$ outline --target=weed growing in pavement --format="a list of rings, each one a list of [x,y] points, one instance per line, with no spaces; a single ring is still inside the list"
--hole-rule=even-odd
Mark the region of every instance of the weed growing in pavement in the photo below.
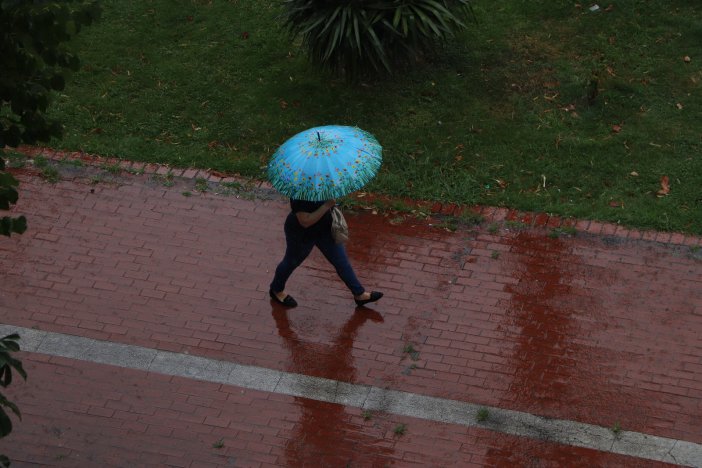
[[[491,258],[497,260],[495,259],[499,259],[500,255],[500,252],[496,251],[493,251],[491,254]]]
[[[499,229],[499,225],[497,223],[493,223],[488,226],[488,232],[492,235],[494,235],[498,233]]]
[[[90,182],[92,185],[96,185],[104,181],[104,177],[101,175],[95,175],[90,178]]]
[[[47,181],[51,183],[55,183],[59,181],[60,177],[59,171],[54,167],[48,165],[44,167],[42,171],[42,175]]]
[[[195,190],[199,191],[200,192],[206,192],[209,188],[207,179],[203,178],[197,178],[195,182]]]
[[[404,347],[403,352],[407,354],[411,357],[411,359],[415,361],[419,359],[419,351],[415,349],[413,345],[409,343]]]
[[[552,229],[549,234],[549,237],[554,238],[558,238],[562,236],[574,236],[577,234],[577,230],[571,226],[561,227]]]
[[[59,163],[60,165],[65,166],[80,168],[80,167],[84,167],[85,165],[83,161],[79,159],[62,159]]]
[[[362,416],[365,422],[371,419],[372,419],[372,412],[368,410],[364,410],[366,411],[363,411]]]
[[[173,187],[175,184],[173,173],[169,171],[167,174],[163,175],[154,175],[152,176],[153,180],[159,183],[165,187]]]
[[[221,185],[220,186],[226,189],[234,191],[238,191],[243,189],[243,185],[239,182],[223,182],[219,184]]]
[[[184,191],[183,193],[182,191],[182,195],[186,197],[188,197],[192,196],[192,193],[188,191]]]
[[[471,226],[475,226],[480,224],[484,221],[484,217],[478,213],[476,213],[469,209],[464,209],[462,213],[461,213],[459,217],[461,224]]]
[[[481,408],[477,411],[476,416],[476,420],[479,422],[483,422],[488,420],[489,416],[489,412],[487,408]]]
[[[224,443],[223,439],[219,439],[219,440],[213,443],[212,446],[212,447],[216,449],[220,449],[224,447]]]
[[[615,422],[611,430],[615,437],[619,437],[621,434],[622,430],[621,426],[619,422]]]
[[[112,174],[116,175],[121,173],[122,169],[120,165],[115,163],[116,164],[104,164],[100,167],[104,170]]]
[[[519,221],[515,221],[507,220],[509,221],[505,221],[505,228],[513,230],[518,231],[526,229],[529,226],[523,222]]]
[[[394,434],[400,436],[405,434],[407,428],[405,424],[398,424],[394,429]]]
[[[439,223],[435,225],[435,226],[441,229],[444,229],[451,232],[455,232],[458,228],[458,220],[453,217],[449,217],[444,219]]]
[[[40,169],[43,168],[47,167],[49,163],[48,159],[42,156],[38,156],[33,159],[33,163],[35,167]]]

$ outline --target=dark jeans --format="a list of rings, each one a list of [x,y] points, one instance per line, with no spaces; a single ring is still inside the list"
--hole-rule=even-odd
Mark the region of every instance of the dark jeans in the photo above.
[[[316,245],[326,258],[335,268],[337,273],[354,296],[363,294],[365,290],[359,281],[349,261],[343,244],[336,244],[330,232],[314,236],[305,236],[289,228],[289,223],[285,223],[286,251],[283,259],[276,268],[275,275],[270,287],[275,292],[280,292],[284,290],[287,281],[293,272],[307,257],[311,252]]]

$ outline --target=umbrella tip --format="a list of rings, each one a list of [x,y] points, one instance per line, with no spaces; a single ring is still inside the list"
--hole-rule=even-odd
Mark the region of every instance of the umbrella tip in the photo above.
[[[320,132],[316,132],[318,137],[318,141],[321,141],[321,137]]]

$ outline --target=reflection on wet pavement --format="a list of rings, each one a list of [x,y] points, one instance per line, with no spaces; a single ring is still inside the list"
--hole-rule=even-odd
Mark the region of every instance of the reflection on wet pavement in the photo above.
[[[555,413],[578,408],[575,419],[588,421],[593,410],[610,411],[613,418],[620,418],[616,408],[641,404],[640,396],[627,391],[607,380],[615,355],[583,343],[592,331],[603,328],[608,315],[602,309],[607,306],[587,290],[574,284],[583,274],[583,262],[564,240],[528,233],[520,233],[511,239],[512,276],[519,281],[507,289],[513,295],[507,301],[505,318],[518,329],[510,366],[514,367],[514,378],[508,394],[503,397],[502,404],[514,404],[526,411],[539,411],[546,407]],[[632,415],[626,420],[628,424],[642,424],[642,419]]]
[[[308,398],[294,397],[295,402],[300,412],[299,418],[294,424],[291,437],[286,444],[285,451],[288,466],[357,466],[380,466],[384,456],[392,454],[392,448],[382,443],[383,432],[375,434],[366,427],[354,422],[354,416],[342,405],[317,401]],[[350,383],[356,382],[356,371],[351,350],[358,331],[367,321],[382,322],[382,316],[374,311],[361,308],[354,313],[328,344],[306,342],[299,339],[287,315],[291,312],[271,302],[273,316],[278,332],[290,354],[290,360],[286,370],[292,373],[319,376]]]

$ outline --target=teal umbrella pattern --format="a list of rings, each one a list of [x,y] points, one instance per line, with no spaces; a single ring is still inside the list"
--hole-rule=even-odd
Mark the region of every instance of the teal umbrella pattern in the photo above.
[[[274,187],[281,193],[293,199],[312,201],[323,201],[342,197],[363,187],[376,175],[382,163],[382,147],[373,135],[356,127],[332,125],[312,128],[299,133],[289,139],[278,148],[268,166],[268,177]]]

